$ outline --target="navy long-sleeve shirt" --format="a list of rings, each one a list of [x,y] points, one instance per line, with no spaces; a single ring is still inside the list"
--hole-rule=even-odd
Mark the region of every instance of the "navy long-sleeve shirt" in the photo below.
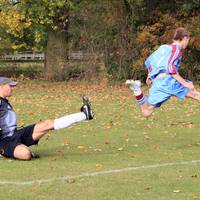
[[[17,128],[17,118],[16,114],[13,109],[8,100],[3,98],[0,98],[0,140],[6,137],[12,136]]]

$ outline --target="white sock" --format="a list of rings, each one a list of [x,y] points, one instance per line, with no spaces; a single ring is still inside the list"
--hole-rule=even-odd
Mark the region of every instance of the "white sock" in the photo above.
[[[69,127],[71,125],[75,123],[80,122],[86,120],[86,117],[84,113],[83,112],[79,112],[79,113],[72,114],[65,116],[62,117],[54,120],[54,129],[56,130]]]
[[[134,93],[135,96],[140,96],[142,93],[141,87],[136,85],[131,85],[130,88]]]
[[[138,89],[139,88],[133,90],[135,96],[139,96],[143,93],[142,92],[140,88]]]

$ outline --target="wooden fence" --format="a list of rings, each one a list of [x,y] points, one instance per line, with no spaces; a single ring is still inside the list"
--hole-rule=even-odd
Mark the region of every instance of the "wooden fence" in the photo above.
[[[33,61],[44,61],[45,57],[45,54],[41,52],[37,53],[29,52],[23,52],[25,53],[8,54],[4,55],[0,55],[0,61]],[[68,55],[68,59],[71,60],[88,60],[92,58],[96,58],[97,56],[96,54],[92,53],[86,53],[81,51],[77,51],[75,52],[70,52]]]
[[[5,61],[43,61],[44,59],[44,53],[18,53],[16,54],[12,54],[2,55],[0,56],[0,60]]]

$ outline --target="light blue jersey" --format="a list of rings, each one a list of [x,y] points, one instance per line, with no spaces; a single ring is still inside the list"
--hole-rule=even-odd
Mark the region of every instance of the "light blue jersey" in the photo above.
[[[161,46],[146,59],[145,64],[145,65],[148,70],[148,76],[152,81],[159,73],[163,72],[167,74],[174,74],[178,73],[182,56],[182,52],[180,51],[180,47],[177,45],[168,45],[166,44]]]
[[[181,48],[177,45],[169,45],[165,44],[165,45],[160,46],[157,50],[150,55],[145,62],[145,66],[147,67],[148,71],[148,76],[152,81],[152,85],[149,91],[148,99],[147,100],[149,104],[158,107],[172,96],[176,96],[180,99],[184,99],[189,90],[172,77],[173,74],[178,74],[179,69],[182,56]],[[161,73],[165,73],[166,75],[162,77],[158,77],[156,76]]]

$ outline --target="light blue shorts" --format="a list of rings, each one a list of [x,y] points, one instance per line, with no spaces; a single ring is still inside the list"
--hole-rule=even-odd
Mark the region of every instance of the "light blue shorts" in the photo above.
[[[186,95],[189,91],[189,89],[185,87],[172,77],[173,76],[168,75],[167,76],[159,78],[160,77],[155,78],[149,91],[149,94],[147,100],[148,104],[152,105],[156,107],[160,107],[162,104],[163,103],[167,101],[171,96],[175,96],[181,100],[184,100]]]

